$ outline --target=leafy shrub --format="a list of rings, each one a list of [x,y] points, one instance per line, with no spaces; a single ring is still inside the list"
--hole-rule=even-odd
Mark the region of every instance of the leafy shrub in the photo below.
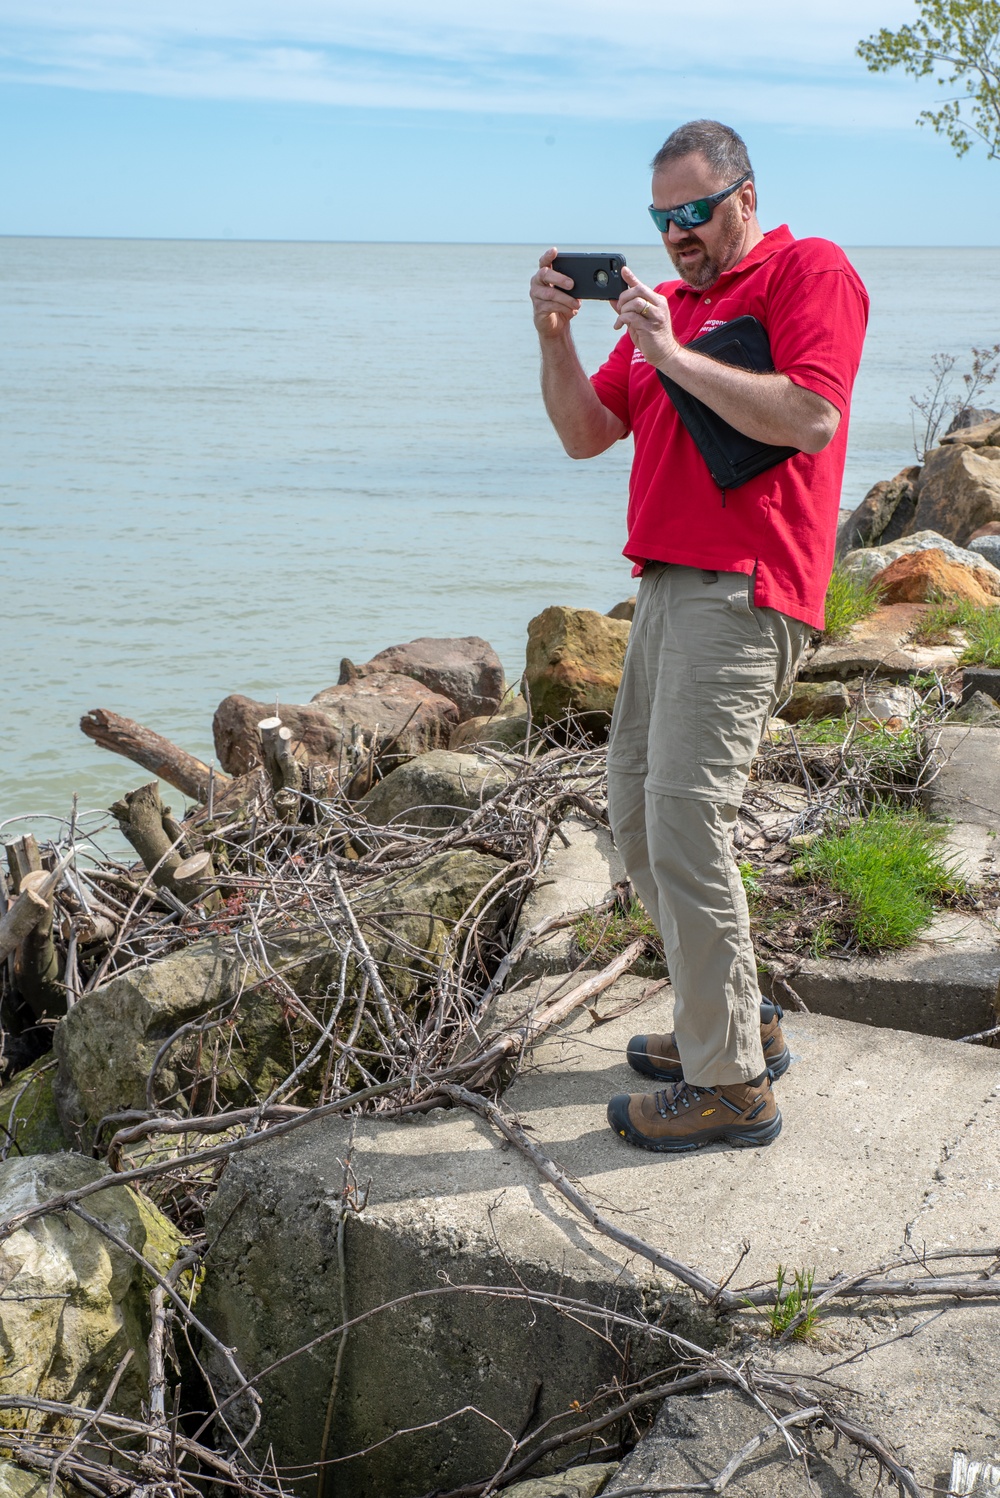
[[[880,594],[876,582],[863,579],[857,574],[835,567],[827,591],[825,603],[825,639],[835,639],[846,633],[851,626],[872,614],[880,603]]]

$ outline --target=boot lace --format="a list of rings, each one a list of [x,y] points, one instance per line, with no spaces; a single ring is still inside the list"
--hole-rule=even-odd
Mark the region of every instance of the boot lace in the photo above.
[[[654,1104],[661,1117],[666,1118],[668,1112],[674,1117],[678,1117],[680,1108],[688,1109],[692,1105],[700,1102],[704,1094],[714,1092],[709,1088],[699,1088],[682,1081],[654,1094]]]

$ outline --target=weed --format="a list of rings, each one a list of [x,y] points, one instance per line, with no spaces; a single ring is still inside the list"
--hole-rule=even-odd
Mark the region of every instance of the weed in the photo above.
[[[659,944],[659,935],[641,903],[636,898],[626,912],[617,907],[609,914],[588,911],[575,924],[576,939],[581,950],[589,953],[600,962],[608,962],[625,950],[632,942],[641,937],[648,939],[651,944]]]
[[[813,931],[809,943],[809,952],[811,957],[816,960],[822,959],[837,943],[838,936],[836,924],[826,916],[818,922]]]
[[[748,901],[759,896],[763,890],[758,869],[750,861],[742,861],[739,865],[739,872]]]
[[[852,824],[842,831],[826,833],[800,859],[802,874],[823,882],[844,898],[847,916],[860,949],[868,951],[906,946],[933,917],[933,897],[961,894],[965,885],[939,849],[947,829],[916,814],[877,806],[866,819]]]
[[[778,1265],[776,1279],[777,1285],[775,1301],[766,1311],[770,1335],[775,1338],[780,1337],[801,1313],[803,1319],[791,1334],[793,1340],[808,1340],[815,1336],[819,1316],[813,1305],[814,1270],[794,1270],[790,1284],[785,1266]]]
[[[834,639],[844,634],[856,623],[872,614],[880,603],[879,589],[874,581],[866,580],[857,574],[835,567],[827,590],[825,604],[825,638]]]
[[[1000,668],[1000,606],[982,607],[963,601],[935,603],[924,619],[916,637],[923,643],[932,644],[948,643],[952,630],[959,629],[964,634],[967,643],[959,659],[961,665],[980,665],[992,668]]]

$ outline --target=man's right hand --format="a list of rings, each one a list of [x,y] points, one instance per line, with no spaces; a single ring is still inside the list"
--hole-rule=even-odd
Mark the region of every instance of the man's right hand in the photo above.
[[[557,338],[563,335],[580,308],[580,301],[571,295],[574,283],[572,279],[552,269],[552,264],[558,252],[554,246],[539,258],[539,269],[531,278],[530,289],[534,321],[540,339]]]

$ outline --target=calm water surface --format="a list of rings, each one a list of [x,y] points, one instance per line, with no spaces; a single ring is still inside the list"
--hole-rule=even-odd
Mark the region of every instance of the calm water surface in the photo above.
[[[0,819],[31,811],[66,814],[75,790],[83,806],[104,807],[143,773],[88,743],[76,727],[82,712],[100,705],[139,719],[210,760],[212,711],[227,692],[302,702],[336,680],[342,654],[358,659],[416,635],[482,634],[495,645],[513,678],[522,667],[526,621],[552,601],[605,610],[632,590],[622,550],[629,443],[585,465],[568,460],[547,424],[537,392],[537,353],[525,290],[538,251],[516,247],[95,241],[0,239],[0,281],[6,338],[0,376],[4,421],[0,523],[5,709],[0,720]],[[924,388],[931,356],[1000,340],[1000,250],[859,249],[851,253],[872,294],[872,324],[856,397],[843,504],[854,505],[873,481],[913,460],[908,396]],[[591,303],[574,323],[585,363],[596,366],[614,341],[611,310]],[[664,278],[663,250],[648,246],[625,251],[643,279]]]

